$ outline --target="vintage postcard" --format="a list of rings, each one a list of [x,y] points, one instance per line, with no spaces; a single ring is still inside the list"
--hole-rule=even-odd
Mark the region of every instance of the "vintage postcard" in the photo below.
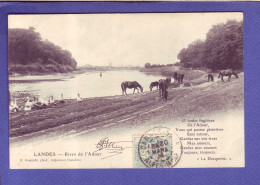
[[[70,14],[8,15],[8,62],[9,84],[9,121],[10,169],[79,169],[102,168],[190,168],[245,167],[244,130],[244,66],[243,43],[243,13],[233,12],[221,13],[152,13]]]

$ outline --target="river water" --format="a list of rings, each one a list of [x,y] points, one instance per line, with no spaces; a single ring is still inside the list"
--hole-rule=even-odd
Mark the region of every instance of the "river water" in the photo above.
[[[147,74],[142,72],[136,71],[102,71],[102,78],[99,71],[93,72],[88,72],[81,74],[58,74],[54,75],[34,76],[26,76],[10,77],[9,80],[10,80],[9,87],[11,95],[19,93],[27,93],[34,96],[45,98],[52,96],[56,99],[60,98],[63,93],[63,99],[76,98],[79,92],[81,98],[96,97],[122,95],[121,84],[124,81],[136,81],[140,83],[143,87],[145,91],[149,91],[149,86],[151,82],[156,81],[164,77],[156,75]],[[134,89],[128,89],[126,93],[132,93]]]

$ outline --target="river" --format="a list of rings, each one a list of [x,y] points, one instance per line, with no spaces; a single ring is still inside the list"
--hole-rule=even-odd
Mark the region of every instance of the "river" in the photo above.
[[[37,76],[24,76],[10,77],[9,88],[11,95],[21,93],[29,94],[36,97],[47,98],[53,95],[55,99],[59,99],[62,93],[64,99],[76,98],[79,92],[81,98],[96,97],[122,95],[121,84],[124,81],[136,81],[140,83],[143,87],[145,91],[149,91],[149,86],[151,82],[156,81],[164,77],[156,75],[147,74],[142,72],[136,71],[131,71],[127,70],[125,71],[102,71],[102,78],[99,71],[93,72],[88,72],[80,74],[61,74]],[[132,93],[134,89],[128,89],[126,93]]]

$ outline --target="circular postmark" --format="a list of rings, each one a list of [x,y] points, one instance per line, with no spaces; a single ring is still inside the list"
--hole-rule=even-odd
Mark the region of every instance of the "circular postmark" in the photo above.
[[[138,145],[138,154],[141,161],[146,167],[153,168],[171,168],[177,165],[182,155],[182,145],[181,141],[175,132],[165,127],[156,127],[147,131],[140,139]]]

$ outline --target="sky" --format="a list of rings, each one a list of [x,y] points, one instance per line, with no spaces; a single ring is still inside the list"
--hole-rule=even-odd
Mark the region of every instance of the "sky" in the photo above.
[[[63,49],[70,51],[77,62],[78,66],[86,65],[86,64],[98,66],[108,66],[110,62],[114,66],[143,66],[148,62],[152,64],[170,64],[178,62],[177,56],[181,49],[185,48],[191,43],[199,39],[206,40],[206,35],[213,25],[225,23],[229,20],[235,20],[239,21],[243,20],[243,13],[131,13],[128,14],[56,14],[26,15],[8,15],[8,28],[25,28],[34,27],[36,32],[39,32],[43,40],[48,40],[59,46]]]

